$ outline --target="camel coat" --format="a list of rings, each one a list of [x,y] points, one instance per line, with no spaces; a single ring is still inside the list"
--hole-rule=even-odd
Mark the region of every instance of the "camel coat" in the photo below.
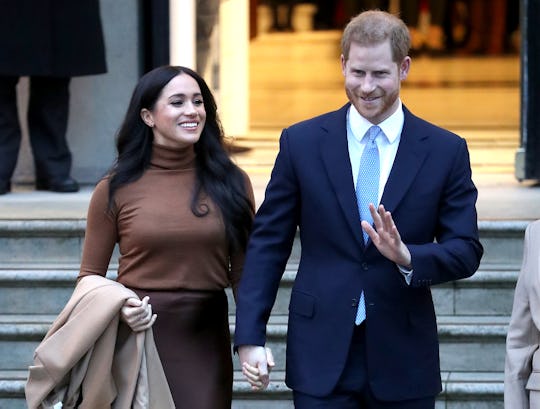
[[[170,392],[154,342],[151,328],[141,332],[134,332],[119,320],[120,310],[127,298],[136,297],[135,293],[115,281],[95,275],[82,278],[77,285],[72,296],[36,350],[25,389],[28,408],[52,408],[57,402],[62,402],[64,408],[113,409],[165,409],[174,408]]]
[[[504,390],[505,409],[540,409],[540,220],[530,224],[525,232],[523,263],[515,290],[513,309],[507,336]]]

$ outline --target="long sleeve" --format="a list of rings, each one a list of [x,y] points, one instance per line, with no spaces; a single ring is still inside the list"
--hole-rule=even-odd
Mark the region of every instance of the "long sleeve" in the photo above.
[[[79,278],[89,275],[95,274],[105,276],[107,272],[111,258],[117,239],[117,227],[116,223],[108,209],[108,184],[106,180],[102,180],[97,185],[90,200],[87,218],[87,223]]]
[[[242,250],[230,255],[230,267],[228,275],[229,280],[231,288],[232,288],[235,300],[236,300],[236,296],[237,290],[241,277],[245,259],[245,250]],[[242,171],[245,180],[245,184],[246,194],[250,202],[253,209],[255,209],[255,199],[252,184],[249,177],[246,173]]]
[[[529,400],[526,386],[532,371],[533,358],[540,345],[540,333],[536,324],[533,312],[540,315],[540,296],[536,290],[540,284],[538,280],[538,260],[530,256],[534,249],[531,246],[531,226],[528,226],[525,236],[523,262],[515,290],[513,308],[507,336],[504,389],[505,409],[529,409]]]

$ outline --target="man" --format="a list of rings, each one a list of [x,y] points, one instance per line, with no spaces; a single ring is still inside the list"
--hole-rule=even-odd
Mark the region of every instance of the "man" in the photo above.
[[[246,257],[243,276],[238,292],[235,342],[245,375],[254,388],[264,388],[268,382],[268,365],[273,366],[264,349],[266,325],[298,227],[302,252],[289,306],[286,383],[292,389],[296,408],[363,409],[367,408],[432,409],[441,386],[436,318],[429,286],[471,276],[478,267],[483,250],[478,238],[476,204],[477,191],[472,181],[468,150],[464,140],[415,116],[403,106],[399,95],[401,81],[406,79],[412,62],[408,54],[410,39],[405,23],[384,11],[367,11],[352,19],[343,33],[341,63],[349,103],[340,109],[294,125],[284,130],[280,140],[280,148],[264,200],[257,214]],[[375,195],[369,200],[369,187]]]

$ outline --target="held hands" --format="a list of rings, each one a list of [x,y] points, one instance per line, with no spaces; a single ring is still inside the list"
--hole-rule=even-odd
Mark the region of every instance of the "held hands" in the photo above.
[[[143,331],[151,327],[154,323],[158,315],[152,313],[152,308],[149,303],[149,297],[147,296],[140,300],[137,298],[130,298],[125,301],[124,305],[121,309],[121,315],[120,313],[121,320],[127,323],[131,329],[135,332]]]
[[[270,348],[261,346],[243,345],[238,348],[238,352],[243,373],[246,379],[250,384],[253,390],[263,390],[269,385],[269,374],[275,365],[273,355]]]
[[[369,236],[381,254],[398,265],[411,269],[411,255],[407,247],[403,242],[397,228],[394,223],[391,213],[385,209],[381,203],[376,210],[373,204],[369,204],[369,208],[375,225],[375,230],[366,220],[361,222],[362,227]]]

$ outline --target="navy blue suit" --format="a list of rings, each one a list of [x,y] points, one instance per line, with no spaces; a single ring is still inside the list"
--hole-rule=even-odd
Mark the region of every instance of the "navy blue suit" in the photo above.
[[[280,140],[280,148],[263,203],[258,211],[248,247],[243,276],[238,293],[235,345],[265,345],[265,329],[297,229],[301,240],[301,258],[290,301],[287,343],[286,382],[291,389],[314,396],[324,396],[331,393],[344,369],[353,332],[357,302],[362,289],[365,293],[367,316],[365,331],[369,385],[377,399],[398,401],[437,395],[441,389],[437,327],[430,286],[471,276],[477,270],[483,250],[478,238],[476,203],[477,191],[471,179],[471,170],[466,142],[458,136],[418,118],[404,108],[405,118],[398,151],[380,203],[392,214],[403,241],[410,250],[414,272],[411,284],[407,284],[395,264],[381,255],[371,241],[364,246],[347,145],[346,122],[348,104],[340,109],[294,125],[284,130]]]

